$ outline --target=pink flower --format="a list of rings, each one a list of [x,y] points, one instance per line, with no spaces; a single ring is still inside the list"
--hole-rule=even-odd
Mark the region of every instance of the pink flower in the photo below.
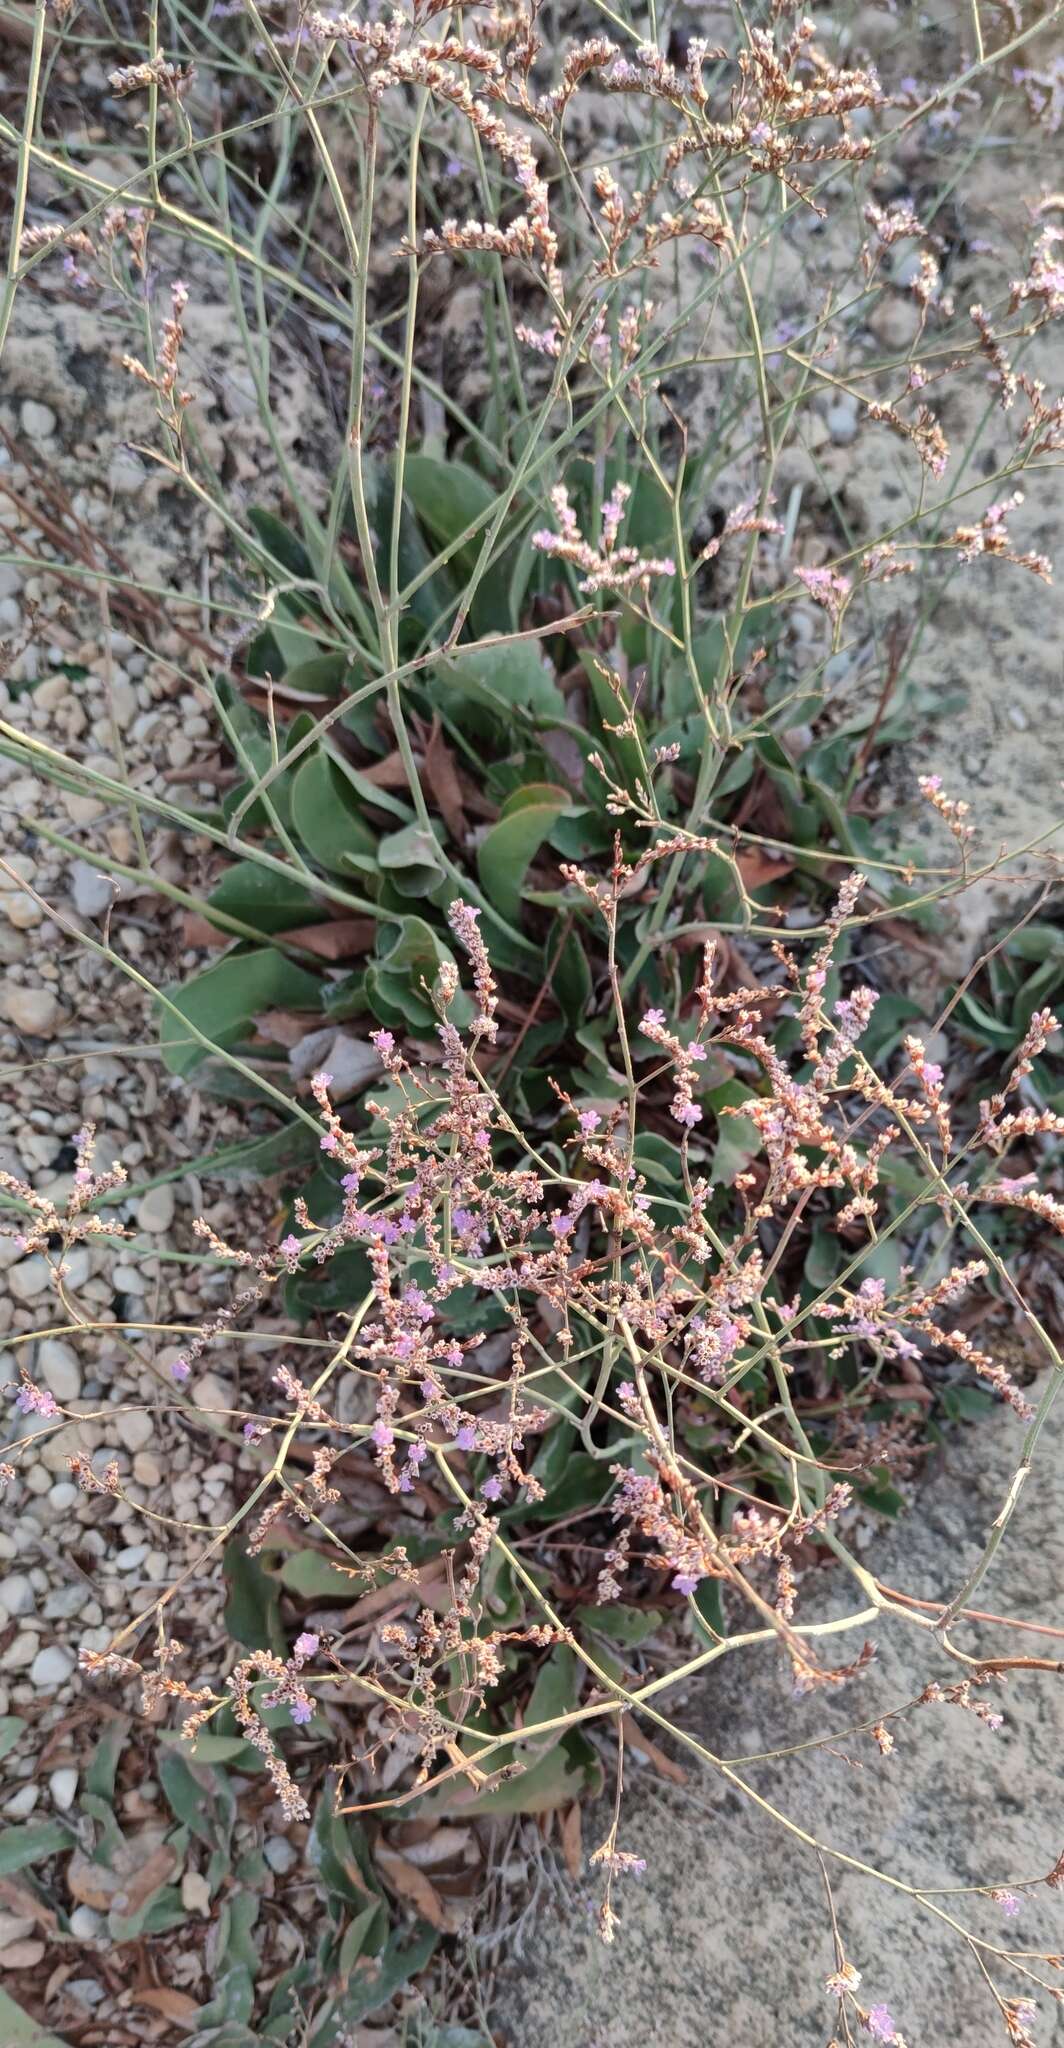
[[[304,1659],[315,1655],[319,1648],[320,1640],[318,1634],[310,1631],[303,1631],[295,1640],[293,1647],[293,1654],[296,1658]]]
[[[882,2004],[878,2004],[870,2010],[864,2023],[867,2030],[874,2039],[889,2043],[894,2041],[896,2031],[893,2019],[888,2008]]]
[[[299,1698],[292,1702],[289,1709],[291,1719],[293,1723],[299,1726],[307,1725],[313,1717],[313,1706],[310,1700],[305,1698]]]

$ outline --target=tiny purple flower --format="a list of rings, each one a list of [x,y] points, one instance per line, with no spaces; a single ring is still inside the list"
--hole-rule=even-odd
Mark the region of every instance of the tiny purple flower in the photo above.
[[[502,1485],[499,1476],[492,1474],[484,1483],[481,1489],[483,1497],[490,1500],[497,1500],[501,1497]]]
[[[178,1384],[182,1384],[188,1380],[191,1368],[188,1360],[184,1357],[180,1357],[172,1362],[170,1369],[172,1379]]]
[[[311,1701],[304,1699],[298,1699],[290,1705],[289,1711],[292,1722],[298,1726],[305,1726],[311,1721],[313,1714],[313,1707]]]
[[[689,1572],[681,1572],[675,1575],[671,1583],[673,1588],[685,1595],[693,1594],[700,1582],[701,1574]]]
[[[320,1639],[317,1633],[310,1631],[303,1631],[295,1640],[293,1646],[293,1656],[303,1659],[314,1656],[318,1651]]]
[[[870,2009],[865,2024],[868,2032],[876,2040],[889,2043],[894,2041],[896,2031],[891,2013],[884,2004],[879,2004]]]

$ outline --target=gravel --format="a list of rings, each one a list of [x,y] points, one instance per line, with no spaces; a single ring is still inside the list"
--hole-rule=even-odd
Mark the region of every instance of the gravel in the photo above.
[[[7,978],[0,988],[0,1012],[16,1030],[31,1036],[52,1037],[59,1027],[63,1014],[58,998],[52,991]],[[26,929],[39,920],[37,906],[17,898],[6,908],[9,921],[18,929]]]

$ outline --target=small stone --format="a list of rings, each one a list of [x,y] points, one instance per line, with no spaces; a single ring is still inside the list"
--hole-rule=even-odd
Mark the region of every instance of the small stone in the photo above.
[[[108,469],[108,482],[112,490],[121,494],[139,492],[143,487],[146,476],[144,465],[132,449],[119,448],[112,457]]]
[[[123,1572],[130,1572],[140,1568],[148,1554],[148,1544],[139,1544],[124,1548],[117,1553],[114,1560],[117,1569]]]
[[[37,1371],[39,1377],[62,1406],[77,1399],[81,1392],[81,1368],[77,1353],[69,1344],[58,1338],[47,1338],[42,1340],[38,1348]]]
[[[10,1024],[17,1030],[33,1036],[49,1037],[54,1034],[61,1017],[60,1005],[54,993],[43,987],[32,987],[6,979],[0,991],[0,1008]]]
[[[151,1234],[163,1234],[169,1229],[174,1217],[175,1205],[175,1196],[172,1184],[166,1183],[146,1192],[137,1205],[136,1220],[139,1229]]]
[[[45,1598],[43,1611],[45,1620],[68,1620],[82,1614],[86,1603],[84,1584],[75,1584],[59,1586],[48,1592]]]
[[[264,1848],[265,1858],[271,1869],[282,1876],[293,1867],[297,1859],[297,1852],[291,1843],[284,1836],[274,1836],[267,1841]]]
[[[206,1879],[203,1875],[187,1868],[182,1875],[181,1886],[181,1899],[183,1907],[189,1912],[197,1912],[204,1917],[210,1917],[210,1889]]]
[[[78,1771],[73,1767],[59,1767],[50,1774],[49,1787],[53,1803],[60,1812],[67,1812],[72,1805],[76,1794],[78,1779]]]
[[[192,1397],[195,1405],[202,1410],[227,1410],[232,1404],[232,1390],[212,1372],[208,1371],[198,1377],[192,1389]]]
[[[36,1597],[29,1577],[23,1573],[11,1573],[4,1578],[0,1587],[0,1596],[8,1616],[12,1618],[29,1614],[36,1610]]]
[[[1010,704],[1007,708],[1007,715],[1010,722],[1016,730],[1023,731],[1028,729],[1030,721],[1026,713],[1019,704]]]
[[[8,1276],[8,1286],[17,1300],[26,1302],[35,1299],[49,1287],[51,1280],[51,1270],[43,1254],[34,1254],[12,1267]]]
[[[840,446],[850,445],[856,438],[858,430],[858,423],[856,403],[847,397],[840,397],[839,401],[830,407],[826,415],[826,423],[833,443]]]
[[[17,932],[33,932],[44,920],[44,913],[39,903],[35,902],[32,896],[9,896],[4,906],[9,924],[13,924]]]
[[[158,1486],[162,1481],[162,1468],[158,1459],[151,1452],[141,1451],[133,1457],[133,1478],[136,1483],[146,1488]]]
[[[98,871],[85,861],[77,860],[72,865],[70,871],[71,892],[75,909],[80,916],[87,918],[96,918],[104,915],[114,900],[114,892],[109,877]]]
[[[29,1782],[20,1787],[11,1798],[5,1802],[4,1811],[7,1816],[17,1821],[26,1819],[33,1811],[39,1798],[39,1786],[35,1783]]]
[[[39,1650],[33,1661],[30,1673],[30,1681],[38,1691],[53,1691],[65,1684],[75,1670],[75,1659],[66,1649],[57,1644],[50,1644]]]
[[[49,1504],[54,1511],[66,1513],[78,1502],[79,1488],[70,1481],[61,1480],[55,1483],[49,1488],[48,1495]]]
[[[70,1913],[70,1931],[78,1940],[87,1941],[94,1939],[99,1933],[104,1923],[100,1914],[88,1905],[81,1904]]]
[[[8,598],[17,596],[22,589],[23,579],[22,571],[12,564],[6,563],[0,563],[0,596]]]
[[[154,1422],[151,1415],[141,1410],[134,1410],[118,1414],[115,1419],[115,1431],[122,1445],[132,1453],[144,1448],[150,1440],[154,1432]]]
[[[30,1631],[22,1631],[14,1638],[0,1656],[0,1665],[7,1670],[24,1670],[32,1664],[39,1650],[39,1635]]]
[[[5,1951],[31,1933],[36,1923],[31,1916],[7,1912],[0,1912],[0,1950]]]
[[[22,430],[30,438],[37,441],[48,439],[54,435],[57,424],[57,417],[51,407],[37,400],[28,399],[23,401],[20,414]]]

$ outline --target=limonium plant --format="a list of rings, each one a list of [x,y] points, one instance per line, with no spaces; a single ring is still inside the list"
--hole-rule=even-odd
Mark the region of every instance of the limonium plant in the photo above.
[[[138,452],[208,528],[219,571],[189,620],[179,592],[167,666],[215,716],[232,774],[218,805],[139,785],[4,719],[3,751],[69,791],[129,810],[134,853],[41,827],[58,848],[200,916],[298,1014],[355,1024],[374,1078],[356,1106],[325,1066],[289,1087],[256,998],[216,1018],[210,971],[157,997],[170,1073],[238,1079],[317,1154],[276,1231],[243,1241],[196,1223],[203,1261],[233,1269],[232,1293],[174,1351],[167,1399],[191,1427],[199,1371],[249,1340],[238,1403],[206,1418],[234,1441],[242,1500],[224,1521],[173,1528],[193,1560],[81,1663],[88,1679],[136,1697],[194,1761],[212,1734],[251,1747],[287,1822],[330,1816],[516,1810],[537,1773],[527,1810],[552,1811],[613,1779],[613,1818],[590,1858],[604,1940],[624,1929],[624,1888],[646,1868],[624,1801],[625,1727],[659,1729],[821,1859],[835,1956],[825,1987],[838,2041],[905,2042],[881,1958],[850,1959],[829,1882],[836,1865],[894,1887],[966,1944],[1007,2040],[1030,2045],[1058,1959],[1010,1945],[1009,1926],[1033,1885],[1064,1886],[1064,1868],[968,1886],[1001,1910],[998,1939],[968,1924],[964,1906],[807,1831],[673,1716],[678,1693],[753,1646],[775,1646],[797,1699],[854,1689],[852,1739],[880,1769],[902,1720],[942,1707],[1000,1729],[1005,1678],[1039,1659],[969,1654],[959,1629],[1017,1504],[1064,1367],[1008,1256],[1021,1231],[1052,1239],[1064,1222],[1050,1162],[1064,1123],[1037,1083],[1059,1019],[1039,1002],[982,1102],[925,1030],[888,1028],[868,940],[887,919],[923,918],[988,874],[965,797],[927,773],[913,795],[947,855],[925,863],[851,810],[909,661],[855,708],[832,701],[827,670],[896,600],[913,611],[952,576],[1053,574],[1023,531],[1024,498],[1064,446],[1062,403],[1042,377],[1044,333],[1064,311],[1056,196],[1035,198],[990,296],[958,304],[944,225],[953,139],[988,85],[1030,124],[1059,127],[1059,76],[1015,7],[1000,10],[990,48],[977,0],[958,65],[927,80],[872,60],[854,24],[817,26],[784,1],[697,25],[680,8],[445,7],[437,0],[339,10],[232,0],[201,13],[150,1],[145,34],[37,0],[23,129],[0,117],[18,172],[0,346],[23,288],[98,307],[121,337],[116,374],[155,419]],[[935,1610],[885,1586],[853,1529],[889,1474],[907,1477],[927,1406],[963,1387],[1024,1429],[1013,1481],[965,1582]],[[71,1332],[87,1324],[66,1259],[86,1239],[124,1240],[122,1163],[101,1158],[87,1122],[65,1202],[0,1172],[17,1249],[46,1259]],[[226,1570],[261,1590],[277,1557],[305,1551],[371,1602],[361,1623],[331,1628],[327,1606],[234,1642],[208,1671],[196,1643],[195,1585]],[[251,507],[205,428],[198,315],[221,281],[270,460],[274,513]],[[865,532],[808,455],[814,427],[839,404],[905,479],[890,528]],[[47,95],[55,47],[79,55],[107,53],[107,131],[138,163],[114,183],[70,152]],[[885,1614],[919,1631],[953,1673],[870,1722],[858,1691]],[[313,479],[278,424],[294,333],[317,368],[334,440]],[[20,1363],[6,1482],[75,1416]],[[1021,1320],[1046,1369],[1033,1389],[965,1313],[989,1289]],[[125,1493],[124,1463],[108,1444],[69,1463],[103,1520],[123,1501],[161,1533],[167,1519]],[[155,864],[142,824],[178,827],[212,868],[204,899]],[[825,1622],[802,1602],[807,1565],[830,1560],[854,1604]],[[441,308],[462,289],[478,361],[439,356]],[[921,135],[939,168],[921,197],[898,189],[895,160]],[[974,390],[1003,450],[989,464],[951,409]],[[109,933],[69,925],[91,954],[151,990]],[[810,280],[820,227],[845,220],[844,260]],[[92,548],[67,573],[122,595],[113,560]],[[314,1341],[292,1328],[316,1281],[335,1285]],[[804,665],[785,637],[799,610],[814,653]],[[377,1506],[369,1540],[350,1500],[368,1487]]]
[[[1061,1367],[1050,1338],[1034,1321],[1055,1370],[1038,1413],[994,1354],[978,1347],[954,1320],[954,1307],[1002,1263],[980,1226],[992,1206],[1018,1205],[1060,1230],[1061,1205],[1007,1169],[1012,1146],[1064,1132],[1064,1117],[1020,1105],[1022,1084],[1058,1023],[1037,1011],[999,1089],[963,1140],[954,1135],[948,1077],[912,1036],[889,1074],[878,1073],[860,1050],[877,998],[859,982],[829,1005],[824,994],[838,934],[859,912],[864,876],[846,877],[822,938],[802,959],[780,944],[775,984],[722,989],[709,943],[694,1001],[683,1015],[615,1013],[626,1092],[603,1111],[561,1095],[551,1156],[515,1128],[490,1080],[499,994],[474,907],[455,899],[448,921],[472,975],[471,998],[448,967],[435,985],[436,1039],[411,1059],[385,1029],[375,1035],[388,1087],[368,1106],[371,1128],[351,1132],[331,1104],[329,1073],[312,1077],[322,1150],[341,1171],[340,1215],[326,1225],[297,1197],[294,1228],[272,1248],[223,1243],[206,1223],[200,1235],[240,1275],[230,1306],[205,1323],[170,1369],[179,1389],[199,1357],[217,1351],[286,1274],[360,1246],[373,1281],[310,1384],[287,1362],[266,1368],[240,1421],[255,1482],[226,1531],[256,1557],[289,1525],[329,1538],[345,1472],[369,1462],[395,1504],[439,1490],[448,1591],[443,1607],[418,1605],[418,1573],[402,1542],[349,1564],[350,1575],[411,1587],[411,1617],[381,1625],[371,1647],[303,1628],[284,1655],[264,1649],[236,1659],[219,1687],[184,1677],[178,1581],[81,1663],[94,1678],[138,1682],[146,1711],[168,1705],[189,1745],[226,1708],[262,1759],[287,1817],[311,1818],[288,1735],[319,1719],[337,1734],[371,1701],[388,1707],[382,1738],[401,1742],[403,1766],[390,1806],[459,1780],[482,1793],[521,1775],[521,1750],[544,1729],[492,1726],[492,1696],[517,1655],[572,1652],[580,1671],[567,1724],[614,1723],[633,1711],[668,1729],[667,1689],[755,1642],[775,1641],[800,1695],[853,1682],[875,1651],[869,1631],[884,1612],[934,1634],[958,1676],[863,1730],[872,1749],[888,1757],[902,1713],[946,1702],[1000,1728],[999,1684],[1021,1657],[973,1658],[952,1634],[1005,1527]],[[850,1503],[877,1452],[813,1442],[792,1397],[819,1349],[882,1381],[937,1357],[954,1359],[1028,1425],[1022,1463],[984,1554],[948,1607],[929,1617],[887,1591],[847,1537]],[[593,1600],[604,1608],[651,1581],[678,1615],[714,1587],[738,1628],[700,1621],[705,1647],[643,1685],[629,1686],[597,1660],[509,1534],[514,1516],[534,1515],[546,1496],[535,1450],[555,1430],[602,1465],[601,1550]],[[66,1250],[109,1224],[91,1206],[121,1183],[121,1168],[97,1171],[87,1128],[66,1210],[6,1174],[2,1184],[27,1212],[18,1248],[47,1252],[61,1291]],[[698,1069],[725,1046],[750,1076],[751,1093],[734,1110],[756,1128],[757,1150],[723,1187],[706,1176]],[[943,1215],[974,1254],[929,1278],[903,1262],[895,1285],[862,1272],[870,1255],[927,1209]],[[786,1299],[787,1249],[809,1203],[847,1247],[838,1277],[812,1300]],[[812,1541],[826,1547],[853,1583],[859,1606],[829,1623],[803,1623],[795,1553]],[[641,1132],[666,1123],[677,1129],[682,1192],[659,1203],[638,1163]],[[827,1988],[874,2039],[902,2040],[884,2004],[862,2005],[859,1974],[842,1953]],[[617,1822],[592,1863],[603,1871],[602,1934],[614,1939],[613,1881],[642,1867],[637,1850],[617,1846]],[[980,1937],[953,1921],[980,1961],[1056,1994],[1032,1958]],[[36,1425],[11,1455],[21,1461],[65,1411],[23,1372],[15,1403]],[[571,873],[611,933],[629,871],[619,857],[606,880]],[[71,1455],[78,1484],[106,1502],[124,1498],[117,1461]],[[920,1191],[885,1223],[882,1177],[900,1151],[914,1162]],[[519,1622],[494,1627],[485,1587],[503,1560],[522,1596]],[[470,1301],[491,1300],[504,1322],[504,1350],[470,1331]],[[693,1451],[708,1417],[717,1425],[732,1478]],[[743,1775],[677,1726],[674,1735],[750,1797]],[[1025,1993],[995,1996],[1013,2040],[1025,2040]],[[1006,1884],[979,1886],[1011,1917],[1020,1902]],[[774,1389],[763,1416],[746,1396],[760,1374]],[[789,1055],[773,1042],[784,1017],[798,1026]],[[211,1532],[196,1569],[205,1567],[222,1532]],[[352,1380],[357,1420],[339,1397]],[[780,1828],[813,1841],[779,1810]],[[912,1885],[914,1902],[943,1911]]]

